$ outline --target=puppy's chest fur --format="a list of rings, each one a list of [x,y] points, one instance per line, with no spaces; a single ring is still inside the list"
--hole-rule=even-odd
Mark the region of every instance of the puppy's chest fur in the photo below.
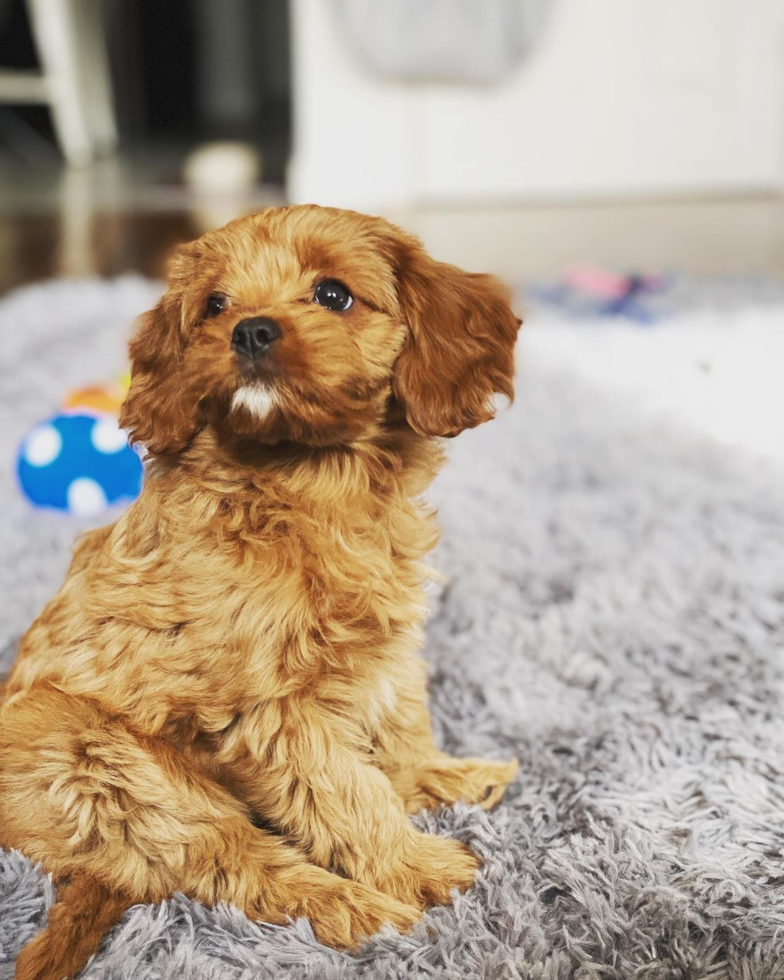
[[[427,573],[419,561],[435,540],[431,517],[412,497],[410,480],[389,477],[380,481],[358,467],[253,476],[194,466],[152,475],[140,499],[114,527],[89,534],[78,549],[66,583],[25,637],[10,693],[47,679],[74,693],[95,697],[148,733],[158,733],[211,754],[242,755],[251,739],[273,739],[305,700],[353,719],[370,740],[395,702],[395,682],[418,646],[423,615],[422,582]]]

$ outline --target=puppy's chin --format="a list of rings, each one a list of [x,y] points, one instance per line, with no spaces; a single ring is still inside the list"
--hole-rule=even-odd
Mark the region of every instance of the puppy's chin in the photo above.
[[[287,428],[281,399],[276,389],[263,381],[249,380],[238,387],[223,408],[217,427],[225,437],[269,444],[284,441],[287,437]]]
[[[232,414],[243,411],[249,413],[252,418],[258,422],[263,421],[268,418],[273,409],[277,407],[278,403],[275,391],[263,383],[249,383],[239,388],[232,397],[231,408]]]
[[[301,392],[293,394],[290,389],[282,389],[263,380],[243,379],[235,390],[206,404],[205,414],[220,437],[228,442],[266,444],[295,443],[311,447],[345,445],[365,436],[376,427],[380,406],[374,401],[356,400],[338,392],[311,390],[305,395]]]

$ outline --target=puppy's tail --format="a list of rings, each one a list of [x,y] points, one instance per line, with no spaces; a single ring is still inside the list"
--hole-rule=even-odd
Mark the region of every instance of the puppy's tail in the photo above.
[[[48,927],[24,947],[17,960],[15,980],[61,980],[74,977],[97,949],[104,935],[135,902],[125,895],[110,890],[95,880],[77,873],[59,890],[56,902],[49,910]]]

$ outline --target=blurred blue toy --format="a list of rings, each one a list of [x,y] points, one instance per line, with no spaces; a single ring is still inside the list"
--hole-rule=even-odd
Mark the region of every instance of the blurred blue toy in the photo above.
[[[142,477],[142,463],[136,452],[129,446],[126,432],[119,427],[114,415],[74,413],[56,415],[32,429],[21,445],[17,465],[19,481],[26,497],[36,506],[53,508],[81,516],[94,516],[112,504],[135,499],[140,492]]]

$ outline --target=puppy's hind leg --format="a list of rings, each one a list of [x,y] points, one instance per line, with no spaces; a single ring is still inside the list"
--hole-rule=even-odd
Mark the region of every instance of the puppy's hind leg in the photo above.
[[[15,973],[16,980],[58,980],[76,975],[97,948],[104,934],[119,921],[125,911],[134,903],[128,897],[112,891],[93,879],[74,874],[64,887],[58,889],[57,902],[49,909],[47,928],[26,945],[17,959]]]
[[[120,720],[105,716],[96,704],[41,687],[20,700],[3,706],[0,722],[0,819],[8,845],[19,849],[55,875],[91,879],[130,903],[160,901],[178,890],[203,903],[231,902],[255,919],[278,923],[301,916],[310,918],[317,936],[330,946],[353,947],[387,921],[404,930],[417,919],[417,911],[357,882],[349,881],[306,862],[301,853],[274,835],[252,826],[243,804],[212,782],[164,741],[132,733]]]

